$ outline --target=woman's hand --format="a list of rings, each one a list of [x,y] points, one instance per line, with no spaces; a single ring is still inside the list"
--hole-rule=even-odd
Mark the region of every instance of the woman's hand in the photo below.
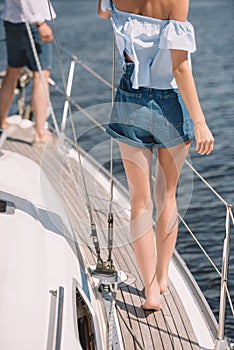
[[[213,151],[214,147],[214,138],[212,134],[205,121],[203,122],[194,123],[194,129],[196,144],[196,151],[201,155],[209,154]]]
[[[47,23],[45,22],[43,22],[37,25],[39,34],[42,42],[47,43],[49,43],[53,41],[53,33],[51,29]]]

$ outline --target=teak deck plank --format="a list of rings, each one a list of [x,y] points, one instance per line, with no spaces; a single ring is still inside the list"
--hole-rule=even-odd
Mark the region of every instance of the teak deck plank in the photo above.
[[[128,226],[129,216],[115,202],[115,237],[117,244],[113,249],[113,258],[115,266],[126,273],[129,278],[126,282],[119,285],[117,296],[117,313],[123,337],[124,346],[128,350],[148,349],[169,350],[198,350],[199,347],[187,314],[173,285],[169,282],[168,291],[164,294],[162,311],[154,312],[146,312],[139,306],[144,302],[143,283],[137,267],[132,247],[128,241],[129,233]],[[88,264],[95,265],[96,255],[90,235],[90,228],[88,212],[85,206],[85,197],[82,190],[77,194],[77,186],[71,176],[71,168],[74,177],[78,180],[78,167],[74,159],[64,162],[64,154],[58,153],[56,149],[48,149],[45,154],[41,148],[32,147],[29,136],[26,136],[26,142],[18,129],[10,140],[5,141],[3,149],[14,151],[32,159],[42,167],[52,185],[64,201],[64,207],[73,229],[75,236]],[[93,208],[93,216],[95,220],[102,247],[107,247],[107,222],[108,200],[108,191],[99,184],[95,183],[97,196],[92,192],[93,186],[93,180],[91,174],[85,173],[85,179],[89,182],[88,189]],[[133,332],[134,336],[129,332],[128,327]],[[104,256],[107,254],[105,249]]]

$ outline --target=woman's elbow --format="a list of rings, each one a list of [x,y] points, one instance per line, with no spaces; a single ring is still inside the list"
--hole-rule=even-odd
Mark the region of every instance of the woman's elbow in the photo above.
[[[99,14],[99,17],[102,19],[110,19],[110,13],[102,12],[103,13]],[[109,12],[108,10],[107,12]]]
[[[99,7],[98,12],[99,17],[102,19],[110,19],[110,12],[109,10],[105,11],[102,11],[101,7]]]
[[[191,69],[188,61],[187,60],[182,63],[178,65],[174,66],[173,66],[172,70],[175,77],[180,76],[186,74],[186,73],[191,71]]]

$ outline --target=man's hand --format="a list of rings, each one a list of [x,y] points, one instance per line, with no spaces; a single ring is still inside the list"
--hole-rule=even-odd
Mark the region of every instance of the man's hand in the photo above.
[[[47,43],[49,43],[53,41],[53,33],[51,29],[47,23],[46,22],[42,22],[37,24],[38,31],[42,42]]]

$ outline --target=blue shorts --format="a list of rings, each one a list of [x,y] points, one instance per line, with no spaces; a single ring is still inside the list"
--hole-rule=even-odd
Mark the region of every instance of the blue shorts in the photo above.
[[[115,97],[115,102],[112,111],[110,121],[107,127],[106,132],[116,140],[132,146],[143,148],[151,148],[154,146],[161,148],[169,148],[193,139],[194,135],[193,126],[193,122],[181,97],[178,89],[157,89],[142,87],[133,90],[130,78],[134,68],[134,63],[126,63],[125,72],[122,77]]]
[[[38,71],[31,46],[26,28],[25,23],[12,23],[4,20],[4,24],[6,35],[7,50],[8,60],[8,65],[13,68],[18,68],[26,66],[33,71]],[[52,46],[51,43],[41,43],[40,36],[35,23],[30,25],[36,48],[42,68],[42,70],[51,70],[51,50]]]

